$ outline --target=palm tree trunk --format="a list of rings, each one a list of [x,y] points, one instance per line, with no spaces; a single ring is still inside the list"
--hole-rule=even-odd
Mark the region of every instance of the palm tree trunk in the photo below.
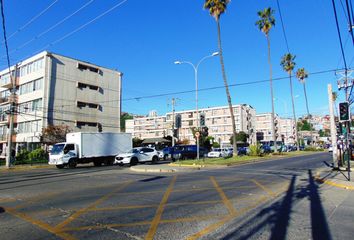
[[[297,151],[299,151],[299,140],[298,136],[297,123],[296,118],[295,107],[293,93],[292,81],[291,72],[289,72],[290,88],[292,101],[292,105],[293,115],[295,127],[295,139],[297,147]]]
[[[274,105],[273,87],[272,78],[272,70],[271,57],[270,40],[268,33],[266,36],[267,37],[268,51],[268,60],[270,71],[270,83],[271,101],[272,110],[271,117],[271,130],[273,138],[274,146],[274,152],[277,152],[277,145],[275,131],[275,122]]]
[[[307,114],[308,116],[310,128],[311,146],[313,145],[313,141],[312,128],[311,122],[309,109],[308,104],[307,94],[306,89],[305,83],[304,81],[303,86],[304,93],[306,104]]]
[[[218,19],[216,20],[217,24],[218,38],[218,43],[220,62],[222,70],[222,74],[226,92],[229,109],[232,123],[233,141],[233,155],[237,155],[238,151],[237,149],[236,136],[236,129],[234,113],[230,94],[225,71],[223,56],[221,40],[221,36],[220,23]]]

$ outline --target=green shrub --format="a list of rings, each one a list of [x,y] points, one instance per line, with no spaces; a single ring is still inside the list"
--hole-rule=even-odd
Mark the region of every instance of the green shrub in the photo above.
[[[39,148],[34,150],[28,154],[28,160],[33,161],[42,160],[46,160],[46,153],[43,149]]]
[[[30,152],[26,149],[22,149],[17,153],[16,158],[16,162],[17,164],[21,164],[25,163],[28,159],[28,155]]]
[[[15,164],[23,164],[40,163],[44,163],[48,161],[47,159],[48,159],[46,152],[43,149],[39,148],[32,151],[31,152],[26,149],[24,149],[20,150],[16,156],[16,160]]]
[[[324,151],[324,149],[315,147],[314,147],[309,146],[305,147],[304,151]]]
[[[262,152],[259,144],[255,144],[257,145],[250,145],[249,150],[250,148],[250,152],[249,155],[252,156],[261,156],[262,154]]]

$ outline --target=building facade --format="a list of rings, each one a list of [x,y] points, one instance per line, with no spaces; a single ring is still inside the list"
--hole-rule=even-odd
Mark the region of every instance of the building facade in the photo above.
[[[284,142],[286,144],[294,144],[295,127],[294,120],[289,118],[280,118],[276,113],[274,117],[275,128],[276,140]],[[261,114],[257,114],[255,118],[256,119],[256,123],[257,141],[273,141],[272,126],[271,117],[271,113],[265,113]]]
[[[56,54],[44,51],[11,67],[11,74],[7,68],[0,72],[0,85],[1,89],[0,112],[1,119],[0,126],[0,148],[3,156],[5,152],[9,121],[10,97],[10,89],[15,89],[16,94],[14,100],[15,109],[14,118],[14,133],[13,139],[17,147],[40,142],[41,130],[49,125],[59,125],[64,124],[74,131],[91,131],[120,132],[121,96],[121,85],[122,73],[85,62]]]
[[[143,139],[147,138],[164,137],[173,135],[173,127],[175,124],[175,119],[177,115],[181,115],[181,127],[177,130],[179,140],[187,141],[194,145],[195,139],[193,135],[192,128],[197,126],[197,116],[195,110],[187,110],[185,111],[170,112],[163,116],[159,116],[151,114],[147,117],[134,117],[134,119],[126,121],[126,131],[132,133],[134,138],[135,137]],[[208,129],[209,136],[211,136],[222,146],[230,145],[230,139],[232,135],[232,124],[228,106],[224,106],[222,107],[216,107],[199,109],[199,113],[205,115],[205,125]],[[255,110],[252,106],[245,104],[233,106],[234,116],[235,114],[236,131],[238,132],[242,131],[248,134],[249,136],[248,142],[252,144],[256,142],[255,119]]]

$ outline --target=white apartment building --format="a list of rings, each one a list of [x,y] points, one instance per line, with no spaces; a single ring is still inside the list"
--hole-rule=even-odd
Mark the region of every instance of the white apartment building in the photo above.
[[[195,143],[195,139],[193,136],[191,128],[196,127],[197,125],[197,118],[195,110],[187,110],[185,111],[170,112],[163,116],[151,115],[147,117],[134,117],[134,119],[126,121],[126,131],[132,133],[134,138],[135,137],[143,139],[159,137],[172,136],[172,127],[174,124],[174,115],[181,114],[181,128],[178,130],[179,140],[188,140],[191,144]],[[221,145],[230,145],[230,139],[232,135],[232,124],[228,106],[224,106],[222,107],[216,107],[199,109],[199,113],[205,114],[205,124],[208,128],[209,136],[211,136]],[[234,105],[233,109],[235,117],[236,129],[237,132],[242,131],[250,135],[249,142],[254,144],[256,140],[255,123],[255,110],[252,106],[245,104],[240,105]]]
[[[276,140],[278,141],[282,141],[286,144],[293,144],[294,142],[294,120],[293,120],[289,118],[280,118],[276,113],[274,117],[275,128]],[[272,126],[271,117],[271,113],[264,113],[262,114],[257,114],[255,118],[256,120],[256,124],[257,140],[260,141],[273,141]]]
[[[49,125],[58,125],[63,124],[67,125],[74,131],[91,131],[120,132],[121,96],[121,85],[122,73],[92,64],[56,54],[44,51],[21,62],[11,68],[12,79],[7,68],[0,72],[0,117],[0,150],[4,156],[6,145],[9,119],[10,93],[9,89],[14,86],[16,90],[14,126],[15,133],[13,140],[17,147],[30,143],[38,143],[43,128]]]

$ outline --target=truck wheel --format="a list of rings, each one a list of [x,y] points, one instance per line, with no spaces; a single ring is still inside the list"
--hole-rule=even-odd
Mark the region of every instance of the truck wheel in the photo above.
[[[112,166],[114,162],[114,159],[107,159],[104,161],[104,165],[108,166]]]
[[[156,163],[158,161],[158,157],[157,156],[153,156],[152,161],[152,163]]]
[[[130,166],[134,166],[138,164],[138,159],[134,157],[134,159],[133,157],[130,161]]]
[[[64,165],[62,163],[61,165],[57,165],[55,166],[59,169],[63,169],[64,167]]]
[[[102,161],[100,160],[94,160],[93,164],[94,162],[94,166],[98,167],[102,165]]]
[[[68,162],[68,167],[71,168],[75,168],[77,165],[77,163],[75,159],[70,159],[69,164]]]

